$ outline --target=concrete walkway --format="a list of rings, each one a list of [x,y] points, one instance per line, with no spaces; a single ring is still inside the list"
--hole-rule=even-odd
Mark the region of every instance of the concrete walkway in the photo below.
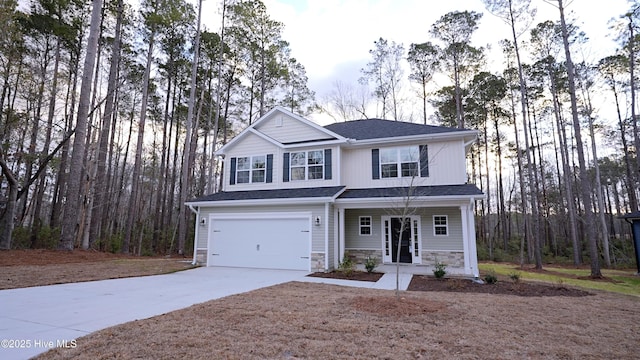
[[[211,300],[291,281],[300,281],[389,290],[395,290],[395,273],[387,273],[377,282],[369,282],[306,277],[307,272],[297,271],[215,267],[203,267],[195,269],[162,275],[35,287],[0,291],[0,360],[26,359],[56,347],[74,347],[78,338],[92,332],[123,323],[159,315]],[[400,289],[406,290],[412,274],[400,273]]]

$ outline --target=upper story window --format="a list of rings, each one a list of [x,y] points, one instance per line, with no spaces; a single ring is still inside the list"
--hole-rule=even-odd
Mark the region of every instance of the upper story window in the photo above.
[[[259,155],[240,157],[232,157],[230,160],[230,178],[229,182],[231,185],[238,184],[263,183],[268,183],[272,182],[273,164],[273,157],[272,153],[267,155]]]
[[[419,168],[420,154],[418,145],[405,147],[380,149],[380,171],[382,179],[383,178],[408,177],[417,176],[419,175],[418,170]]]
[[[415,146],[393,147],[378,149],[372,149],[372,178],[377,179],[411,177],[417,176],[420,177],[429,177],[429,168],[428,145],[417,145]]]
[[[324,179],[324,151],[320,150],[314,150],[316,151],[294,152],[290,152],[290,162],[291,180],[299,180]]]
[[[260,155],[261,156],[241,157],[237,157],[236,178],[236,183],[265,183],[266,161],[266,156]]]

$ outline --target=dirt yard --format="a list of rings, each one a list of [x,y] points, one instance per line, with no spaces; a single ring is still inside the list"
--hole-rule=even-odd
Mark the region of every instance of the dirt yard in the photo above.
[[[521,295],[510,285],[507,293],[459,292],[468,284],[455,281],[435,282],[432,278],[418,279],[410,285],[416,290],[403,292],[397,299],[394,292],[298,282],[284,284],[208,302],[167,314],[106,329],[78,339],[76,349],[57,349],[42,355],[38,359],[130,359],[134,358],[173,359],[178,358],[201,359],[296,359],[309,358],[332,359],[375,358],[398,359],[434,358],[457,359],[605,359],[635,359],[640,351],[640,323],[639,298],[605,293],[561,290],[557,293],[541,293],[537,296]],[[37,278],[49,269],[65,268],[67,283],[90,268],[108,264],[120,268],[111,272],[124,276],[126,272],[122,256],[82,254],[61,255],[56,265],[34,259],[32,265],[23,265],[18,261],[7,260],[8,252],[0,253],[0,270],[4,276],[20,266],[24,282],[28,277]],[[150,264],[165,260],[125,257],[124,260],[136,260]],[[518,288],[536,285],[522,282]],[[53,259],[56,255],[44,254],[45,258]],[[156,265],[140,266],[149,269]],[[529,295],[534,291],[524,290]]]
[[[76,250],[71,252],[44,250],[13,250],[9,251],[0,251],[0,289],[8,289],[46,285],[138,276],[152,275],[172,272],[187,269],[192,267],[188,258],[140,257],[91,251]]]

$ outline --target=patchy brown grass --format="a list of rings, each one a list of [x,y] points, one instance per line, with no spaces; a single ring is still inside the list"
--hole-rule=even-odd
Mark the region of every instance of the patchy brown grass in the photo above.
[[[166,359],[184,358],[197,359],[291,359],[310,358],[333,359],[373,358],[390,359],[441,358],[452,359],[557,359],[635,359],[639,350],[640,317],[637,298],[602,293],[584,297],[521,297],[487,294],[468,294],[437,291],[431,292],[404,292],[398,300],[391,291],[351,288],[332,285],[292,282],[204,303],[171,313],[106,329],[78,339],[76,349],[57,349],[42,355],[38,359],[78,359],[143,358]]]
[[[370,358],[393,359],[438,358],[451,359],[635,359],[640,351],[640,323],[639,298],[594,291],[587,296],[568,296],[561,294],[542,296],[511,296],[530,284],[523,282],[508,290],[509,295],[498,293],[479,293],[464,280],[438,281],[418,278],[411,286],[423,287],[396,295],[391,291],[344,287],[324,284],[293,282],[215,300],[170,313],[105,329],[78,339],[76,349],[56,349],[41,355],[37,359],[178,359],[297,359],[306,358],[339,359]],[[21,277],[12,281],[43,286],[65,273],[64,282],[92,280],[172,271],[188,265],[171,259],[126,257],[95,252],[49,253],[8,251],[0,253],[0,284],[8,283],[1,278]]]
[[[168,273],[193,267],[186,258],[140,257],[91,251],[76,250],[72,252],[45,250],[11,250],[9,251],[0,251],[0,289],[8,289],[57,284],[149,275]]]

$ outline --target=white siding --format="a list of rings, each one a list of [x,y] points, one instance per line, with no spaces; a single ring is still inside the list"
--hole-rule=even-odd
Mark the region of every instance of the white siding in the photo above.
[[[281,113],[275,113],[272,118],[266,119],[256,126],[255,129],[272,138],[284,144],[288,143],[306,141],[325,139],[331,139],[331,137],[326,133],[322,131],[291,117]]]
[[[464,184],[467,180],[464,144],[462,140],[456,141],[415,143],[411,145],[427,144],[429,157],[429,178],[415,177],[413,185],[416,186]],[[349,188],[368,188],[409,186],[412,178],[382,179],[372,179],[372,160],[371,149],[376,148],[381,149],[386,146],[373,146],[369,148],[347,149],[343,150],[342,163],[342,169],[343,183]]]
[[[283,182],[283,154],[290,151],[281,148],[265,140],[254,134],[248,134],[244,139],[233,147],[225,157],[224,176],[224,191],[235,191],[260,190],[290,188],[325,187],[340,185],[338,166],[338,146],[329,146],[313,147],[296,149],[295,151],[302,151],[331,149],[332,179],[328,180],[306,180]],[[239,184],[229,185],[231,168],[230,161],[231,157],[239,157],[257,155],[265,155],[267,154],[273,154],[273,168],[272,183],[261,183]]]
[[[422,251],[463,251],[462,225],[460,208],[456,207],[447,207],[445,208],[422,208],[418,209],[415,215],[419,215],[421,218]],[[350,249],[382,249],[381,220],[382,216],[397,216],[397,214],[388,209],[347,209],[345,215],[345,248]],[[448,236],[434,236],[433,225],[433,215],[448,215],[448,228],[449,232]],[[363,236],[359,235],[359,216],[372,216],[372,236]]]

